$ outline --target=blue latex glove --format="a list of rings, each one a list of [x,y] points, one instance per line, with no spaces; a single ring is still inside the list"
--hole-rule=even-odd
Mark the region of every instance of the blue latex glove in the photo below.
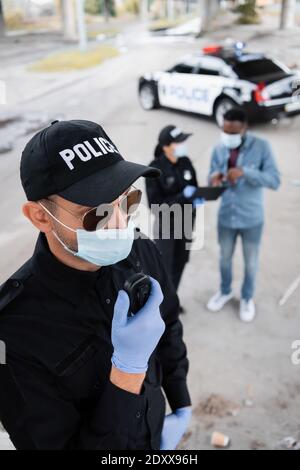
[[[165,324],[161,316],[159,307],[163,300],[163,296],[161,288],[159,284],[156,280],[151,278],[152,285],[150,295],[147,302],[144,307],[137,312],[133,317],[128,317],[128,311],[130,304],[129,298],[126,292],[122,290],[119,293],[115,304],[112,325],[112,341],[114,348],[112,359],[112,364],[121,371],[128,373],[143,373],[147,371],[149,358],[156,347],[165,329]]]
[[[171,414],[167,415],[165,418],[161,437],[161,441],[160,450],[175,450],[187,429],[189,423],[191,418],[192,412],[192,407],[184,407],[176,410]]]
[[[198,189],[194,186],[189,185],[184,188],[183,193],[184,197],[188,199],[191,198],[196,191]]]
[[[193,207],[196,208],[205,204],[206,200],[205,202],[205,199],[201,198],[198,198],[194,199],[193,203]]]

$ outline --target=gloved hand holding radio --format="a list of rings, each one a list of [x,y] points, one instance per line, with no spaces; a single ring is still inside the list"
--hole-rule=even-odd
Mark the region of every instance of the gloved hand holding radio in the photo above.
[[[164,422],[161,438],[160,450],[175,450],[187,429],[189,423],[191,418],[192,412],[192,407],[184,407],[176,410],[172,413],[166,416]]]
[[[145,305],[132,317],[128,317],[128,312],[130,303],[128,295],[124,290],[120,291],[114,307],[114,314],[112,324],[112,341],[114,349],[112,360],[113,366],[126,373],[139,374],[146,372],[149,358],[156,347],[165,329],[165,324],[161,316],[159,307],[163,300],[163,296],[161,288],[158,282],[151,277],[151,290],[150,295]]]

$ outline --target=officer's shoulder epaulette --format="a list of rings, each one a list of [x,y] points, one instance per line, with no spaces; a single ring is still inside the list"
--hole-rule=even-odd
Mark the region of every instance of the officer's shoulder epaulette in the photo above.
[[[30,259],[25,264],[20,267],[11,277],[0,286],[0,312],[13,300],[21,293],[24,288],[24,283],[32,274],[30,267]]]

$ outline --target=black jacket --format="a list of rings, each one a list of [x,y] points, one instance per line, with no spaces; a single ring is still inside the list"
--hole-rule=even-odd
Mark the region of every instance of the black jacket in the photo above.
[[[193,198],[186,199],[183,195],[183,191],[185,187],[189,185],[198,187],[198,183],[196,173],[191,161],[188,157],[179,158],[176,164],[171,163],[166,157],[163,152],[156,153],[156,159],[150,163],[150,167],[155,167],[162,171],[160,178],[146,179],[146,188],[149,207],[153,205],[162,206],[157,212],[153,211],[155,218],[153,237],[158,240],[165,236],[165,230],[169,233],[172,240],[175,233],[183,233],[183,239],[192,239],[192,233],[196,215],[196,210],[192,207]],[[176,218],[176,214],[171,211],[169,215],[165,219],[166,211],[171,206],[178,204],[182,207],[187,215],[187,210],[191,211],[192,221],[191,226],[184,226],[185,217],[182,212],[181,218]],[[170,221],[170,225],[164,228],[164,220]],[[183,232],[178,232],[178,230],[183,230]]]
[[[192,201],[186,199],[182,194],[185,187],[189,185],[198,187],[198,185],[196,173],[191,161],[188,157],[179,158],[176,164],[171,163],[165,156],[164,153],[160,153],[155,160],[150,163],[150,166],[161,170],[161,176],[158,178],[150,178],[146,179],[146,186],[149,205],[166,203],[170,206],[176,203],[182,204],[186,204]]]
[[[6,365],[0,365],[0,419],[17,449],[159,449],[161,433],[165,412],[165,399],[162,392],[163,388],[172,409],[190,405],[190,399],[186,383],[188,364],[185,345],[182,339],[182,326],[178,318],[178,299],[166,274],[156,247],[149,239],[136,239],[131,253],[126,260],[112,267],[102,267],[98,272],[85,272],[70,268],[59,262],[50,252],[44,235],[40,234],[33,256],[7,281],[0,287],[0,340],[5,341],[7,352]],[[118,293],[130,271],[135,272],[143,271],[160,281],[164,294],[164,301],[161,307],[161,312],[166,324],[166,330],[151,358],[141,394],[135,395],[113,385],[109,379],[112,352],[111,327],[114,304]]]

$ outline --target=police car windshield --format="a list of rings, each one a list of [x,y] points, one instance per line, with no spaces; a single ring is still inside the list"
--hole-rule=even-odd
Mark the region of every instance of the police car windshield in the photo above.
[[[280,79],[289,76],[288,71],[275,62],[269,59],[253,59],[255,60],[240,61],[235,63],[233,69],[241,79],[244,79],[256,82],[259,81],[271,81]]]

